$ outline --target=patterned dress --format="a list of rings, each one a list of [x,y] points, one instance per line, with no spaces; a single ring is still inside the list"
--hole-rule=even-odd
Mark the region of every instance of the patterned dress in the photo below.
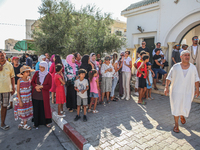
[[[33,109],[31,95],[31,80],[29,79],[28,81],[24,81],[20,78],[19,77],[20,85],[20,96],[23,103],[23,107],[21,107],[19,106],[19,102],[18,95],[16,99],[17,103],[16,101],[14,109],[14,114],[15,120],[21,119],[22,120],[28,120],[32,119],[33,115]]]

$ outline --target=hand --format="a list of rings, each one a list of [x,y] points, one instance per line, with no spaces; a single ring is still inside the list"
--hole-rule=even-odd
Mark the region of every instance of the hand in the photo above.
[[[23,107],[23,102],[21,100],[19,103],[20,108],[21,107]]]
[[[15,89],[14,87],[11,93],[12,96],[15,92]]]
[[[148,83],[149,86],[151,86],[151,83]]]
[[[195,92],[196,99],[199,95],[199,90],[198,88]]]
[[[40,86],[38,85],[37,84],[35,88],[37,92],[41,92]]]
[[[155,74],[153,74],[152,77],[155,77]]]
[[[77,92],[81,92],[77,89],[76,90]]]
[[[80,92],[82,93],[83,95],[85,91],[86,90],[84,90]]]
[[[97,89],[100,90],[99,86],[97,86]]]
[[[162,64],[162,69],[164,66],[164,64]]]
[[[167,87],[165,87],[164,92],[164,93],[166,97],[168,93],[169,95],[169,88]]]
[[[63,77],[64,77],[62,71],[60,75]]]

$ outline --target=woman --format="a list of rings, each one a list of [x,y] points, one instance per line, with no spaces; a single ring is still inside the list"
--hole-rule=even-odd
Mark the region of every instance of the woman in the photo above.
[[[95,68],[98,72],[99,71],[99,67],[96,60],[96,56],[95,53],[91,53],[90,56],[90,61],[94,66],[94,70]]]
[[[122,79],[123,81],[122,76],[122,67],[121,67],[118,72],[119,74],[119,96],[122,97],[123,95],[123,83]],[[119,66],[121,66],[123,64],[121,60],[124,58],[124,52],[123,52],[119,55],[121,56],[118,62]]]
[[[113,75],[112,84],[112,88],[110,96],[111,97],[111,101],[116,101],[120,100],[116,97],[115,96],[114,94],[116,86],[118,82],[119,75],[118,74],[119,69],[123,68],[122,67],[122,62],[120,66],[119,65],[117,60],[118,56],[118,54],[116,53],[113,54],[113,58],[111,62],[111,63],[115,71]]]
[[[51,126],[52,118],[50,104],[49,90],[51,89],[52,82],[52,78],[50,73],[48,73],[48,66],[47,62],[43,61],[39,63],[39,71],[36,71],[32,79],[31,83],[33,88],[32,89],[32,93],[33,111],[33,117],[34,127],[38,128],[39,125],[46,125],[49,129]]]
[[[76,109],[77,105],[77,97],[76,92],[74,88],[74,82],[77,78],[78,80],[78,67],[75,63],[75,59],[74,55],[71,54],[67,56],[66,61],[67,63],[65,67],[65,73],[67,80],[67,98],[66,96],[67,101],[66,105],[69,110],[69,112],[73,112],[73,109]]]
[[[54,77],[55,77],[56,69],[55,71],[55,66],[58,64],[62,64],[62,61],[59,55],[55,55],[54,59],[53,57],[53,62],[49,70],[50,74],[51,72],[52,78],[52,86],[50,90],[51,93],[52,91],[52,102],[54,105],[55,101],[55,97],[56,87]],[[61,72],[64,72],[64,68],[63,66],[63,71]]]
[[[88,80],[88,84],[89,82],[90,84],[88,76],[88,74],[92,69],[94,69],[94,65],[90,62],[90,58],[89,55],[85,55],[82,57],[80,69],[85,69],[87,72],[86,76],[85,74],[85,79],[87,79]],[[90,86],[88,92],[87,90],[88,100],[88,104],[90,104],[90,96],[89,98],[90,92]]]
[[[38,71],[39,70],[39,66],[40,62],[47,60],[45,59],[47,58],[43,55],[42,55],[38,58],[38,62],[36,63],[35,70]]]

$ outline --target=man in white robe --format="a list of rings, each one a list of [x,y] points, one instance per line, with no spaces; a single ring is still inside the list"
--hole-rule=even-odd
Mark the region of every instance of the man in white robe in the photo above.
[[[175,123],[175,125],[173,131],[177,133],[179,132],[179,127],[178,123],[179,117],[180,115],[181,123],[183,124],[187,123],[184,117],[188,117],[191,108],[191,104],[195,95],[196,95],[197,98],[199,95],[199,78],[198,73],[196,68],[193,64],[189,62],[190,60],[190,52],[187,50],[181,52],[181,62],[174,65],[171,69],[167,77],[166,84],[164,92],[167,97],[168,92],[170,97],[171,112],[174,117]],[[169,90],[169,85],[171,82],[170,89],[170,93]]]

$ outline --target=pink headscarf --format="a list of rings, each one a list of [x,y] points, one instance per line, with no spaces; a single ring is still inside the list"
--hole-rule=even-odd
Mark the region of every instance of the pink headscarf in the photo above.
[[[50,60],[53,64],[54,61],[55,54],[51,56]]]
[[[74,63],[72,63],[72,58],[75,56],[71,54],[66,57],[66,62],[73,68],[73,72],[76,76],[76,64]]]

